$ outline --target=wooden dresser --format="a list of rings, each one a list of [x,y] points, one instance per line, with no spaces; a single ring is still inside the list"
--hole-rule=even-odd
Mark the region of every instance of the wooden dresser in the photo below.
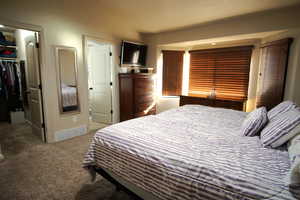
[[[237,110],[244,111],[244,102],[238,101],[225,100],[213,99],[204,98],[200,97],[188,96],[180,96],[180,106],[182,106],[188,104],[194,104],[208,106],[215,107],[219,107],[224,108]]]
[[[134,73],[130,74],[126,73],[119,73],[119,86],[120,108],[120,121],[123,121],[139,117],[156,113],[156,107],[154,95],[154,79],[152,74]]]

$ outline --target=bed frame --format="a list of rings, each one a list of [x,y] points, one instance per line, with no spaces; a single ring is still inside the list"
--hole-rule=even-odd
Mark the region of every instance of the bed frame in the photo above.
[[[245,102],[243,101],[224,100],[216,99],[211,99],[202,97],[190,96],[185,96],[181,95],[180,98],[180,106],[182,106],[188,104],[204,105],[205,106],[217,107],[230,109],[242,111],[245,111]]]
[[[123,185],[118,181],[114,178],[108,173],[103,169],[99,167],[94,167],[94,170],[100,175],[111,183],[115,185],[117,191],[123,191],[132,197],[136,200],[142,200],[144,199],[140,197],[135,193],[133,192]]]
[[[62,107],[64,113],[65,112],[70,111],[74,111],[78,110],[78,106],[76,105],[72,106],[70,106]]]

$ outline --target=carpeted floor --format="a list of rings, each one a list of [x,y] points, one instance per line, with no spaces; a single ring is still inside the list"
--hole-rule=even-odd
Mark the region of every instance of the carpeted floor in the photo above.
[[[117,192],[114,186],[106,180],[99,176],[95,182],[91,184],[89,174],[80,166],[84,155],[94,134],[94,132],[65,141],[52,144],[43,144],[38,137],[32,134],[29,125],[23,124],[14,126],[7,124],[0,124],[0,142],[3,153],[5,157],[4,161],[0,162],[0,199],[7,200],[15,199],[28,200],[55,200],[69,200],[73,199],[78,200],[129,200],[134,198],[121,191]]]

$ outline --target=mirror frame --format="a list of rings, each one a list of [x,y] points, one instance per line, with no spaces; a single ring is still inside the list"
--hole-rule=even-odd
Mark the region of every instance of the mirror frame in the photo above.
[[[56,45],[55,47],[54,45],[55,52],[55,56],[57,80],[58,99],[58,103],[60,114],[63,115],[77,114],[81,112],[80,100],[79,96],[78,83],[78,68],[77,55],[77,51],[75,47],[64,46],[60,46]],[[63,101],[61,92],[61,83],[62,85],[61,78],[61,70],[59,54],[59,50],[68,50],[73,51],[75,58],[75,80],[76,84],[77,100],[78,107],[76,110],[68,111],[63,111]]]

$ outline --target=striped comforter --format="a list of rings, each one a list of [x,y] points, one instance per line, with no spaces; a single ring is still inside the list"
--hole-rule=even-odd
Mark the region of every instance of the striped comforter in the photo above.
[[[285,179],[290,167],[288,151],[263,148],[258,137],[248,137],[242,136],[240,131],[241,125],[247,113],[232,110],[194,105],[187,105],[153,116],[143,117],[116,124],[100,130],[95,135],[89,150],[84,159],[84,167],[96,166],[108,169],[129,182],[151,193],[161,199],[176,200],[201,199],[295,199],[285,185]]]
[[[62,97],[63,107],[76,106],[77,106],[77,91],[76,87],[73,87],[68,86],[60,88],[62,89]]]

